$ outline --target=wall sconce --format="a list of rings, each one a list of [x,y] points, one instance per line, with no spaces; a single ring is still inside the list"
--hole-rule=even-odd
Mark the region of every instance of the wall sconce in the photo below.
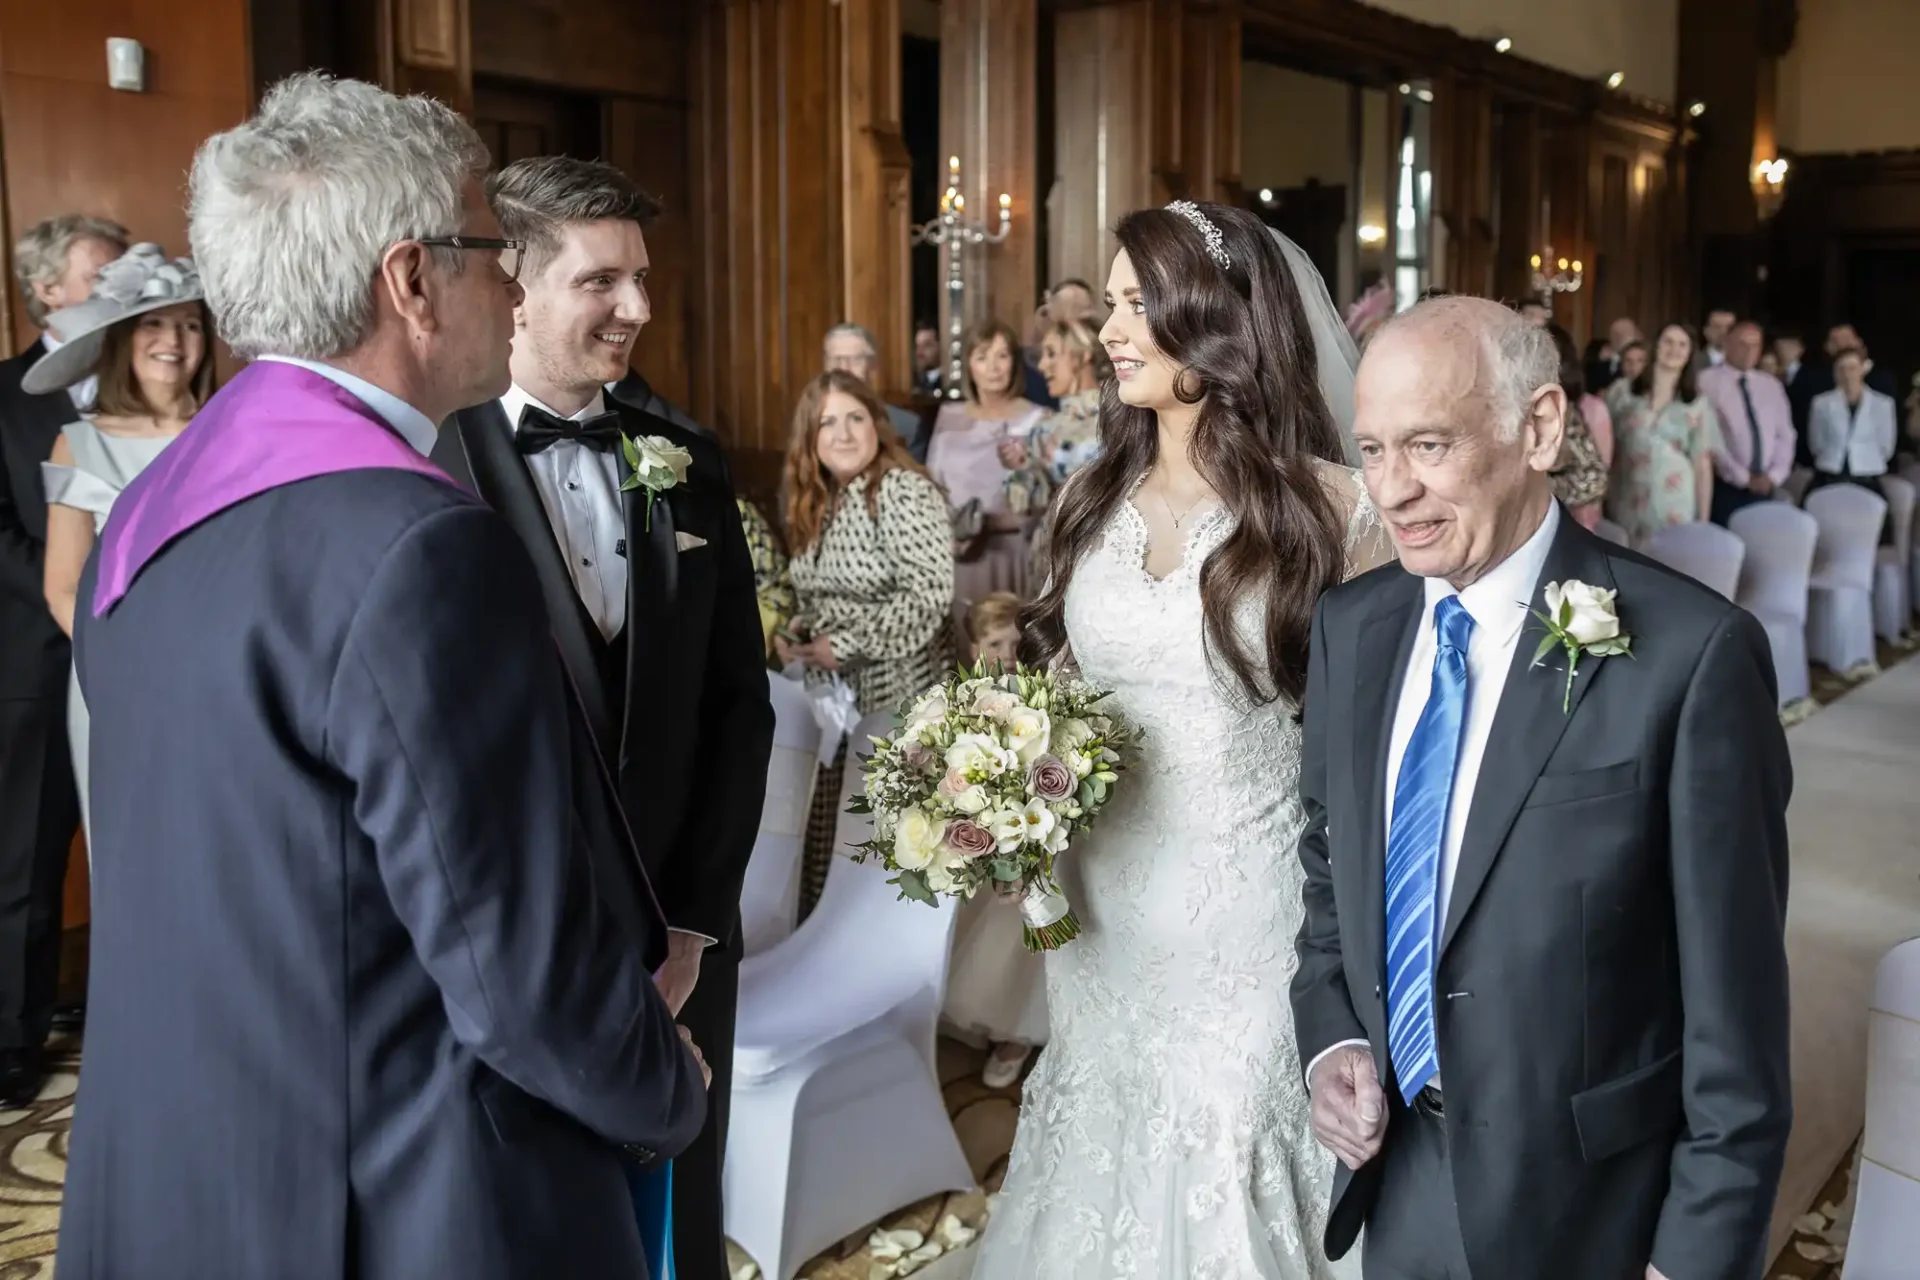
[[[1387,238],[1387,232],[1384,227],[1374,224],[1364,224],[1357,229],[1357,238],[1362,245],[1371,246],[1377,246],[1384,243]]]
[[[1626,77],[1623,71],[1614,71],[1606,78],[1605,85],[1610,90],[1619,90],[1622,86]]]
[[[1776,158],[1770,161],[1759,161],[1755,166],[1752,183],[1758,214],[1762,221],[1770,220],[1779,210],[1785,199],[1785,187],[1789,166],[1785,158]]]
[[[1698,100],[1694,100],[1688,105],[1687,112],[1691,118],[1697,119],[1703,116],[1706,112],[1707,108],[1705,102]]]
[[[1534,294],[1545,302],[1551,314],[1553,297],[1558,294],[1576,292],[1582,287],[1584,276],[1583,264],[1579,259],[1570,260],[1564,257],[1555,257],[1552,246],[1545,246],[1542,253],[1531,256],[1532,286]],[[1554,268],[1550,273],[1549,266]]]
[[[109,86],[116,91],[145,92],[144,48],[138,40],[111,36],[106,41]]]
[[[1493,46],[1494,50],[1498,53],[1504,54],[1509,52],[1513,46],[1513,42],[1510,38],[1503,35],[1494,41]]]
[[[1274,194],[1272,189],[1264,187],[1259,190],[1258,197],[1262,205],[1270,205],[1274,204]]]

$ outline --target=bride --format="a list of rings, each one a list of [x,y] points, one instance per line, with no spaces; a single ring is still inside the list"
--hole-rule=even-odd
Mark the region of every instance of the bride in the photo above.
[[[1052,1038],[1027,1083],[1003,1194],[973,1271],[978,1280],[1316,1280],[1341,1274],[1321,1252],[1333,1159],[1315,1143],[1288,1003],[1301,905],[1298,711],[1313,607],[1321,592],[1394,554],[1347,456],[1329,396],[1350,413],[1353,355],[1321,281],[1303,255],[1245,210],[1180,202],[1121,220],[1102,338],[1116,370],[1102,407],[1103,454],[1055,499],[1049,587],[1028,613],[1029,637],[1045,660],[1068,660],[1146,731],[1143,757],[1087,842],[1061,863],[1085,932],[1046,959]]]

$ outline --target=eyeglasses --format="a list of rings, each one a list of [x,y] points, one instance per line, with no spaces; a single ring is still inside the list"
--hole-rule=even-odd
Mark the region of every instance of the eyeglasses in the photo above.
[[[492,251],[499,253],[499,264],[509,282],[516,281],[525,257],[526,242],[521,240],[459,235],[420,238],[417,242],[423,246]]]

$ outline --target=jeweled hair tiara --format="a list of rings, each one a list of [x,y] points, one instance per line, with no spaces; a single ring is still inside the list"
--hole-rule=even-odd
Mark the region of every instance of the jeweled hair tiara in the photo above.
[[[1168,204],[1165,208],[1189,221],[1202,236],[1206,253],[1222,271],[1230,269],[1231,261],[1224,245],[1224,238],[1220,230],[1194,203],[1184,200],[1178,200]]]

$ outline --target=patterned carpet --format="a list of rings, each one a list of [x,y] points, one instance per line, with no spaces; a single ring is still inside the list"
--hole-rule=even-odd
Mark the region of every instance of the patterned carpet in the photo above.
[[[52,1276],[67,1146],[78,1067],[78,1041],[58,1036],[49,1048],[55,1069],[37,1102],[26,1110],[0,1110],[0,1251],[0,1280],[43,1280]]]

